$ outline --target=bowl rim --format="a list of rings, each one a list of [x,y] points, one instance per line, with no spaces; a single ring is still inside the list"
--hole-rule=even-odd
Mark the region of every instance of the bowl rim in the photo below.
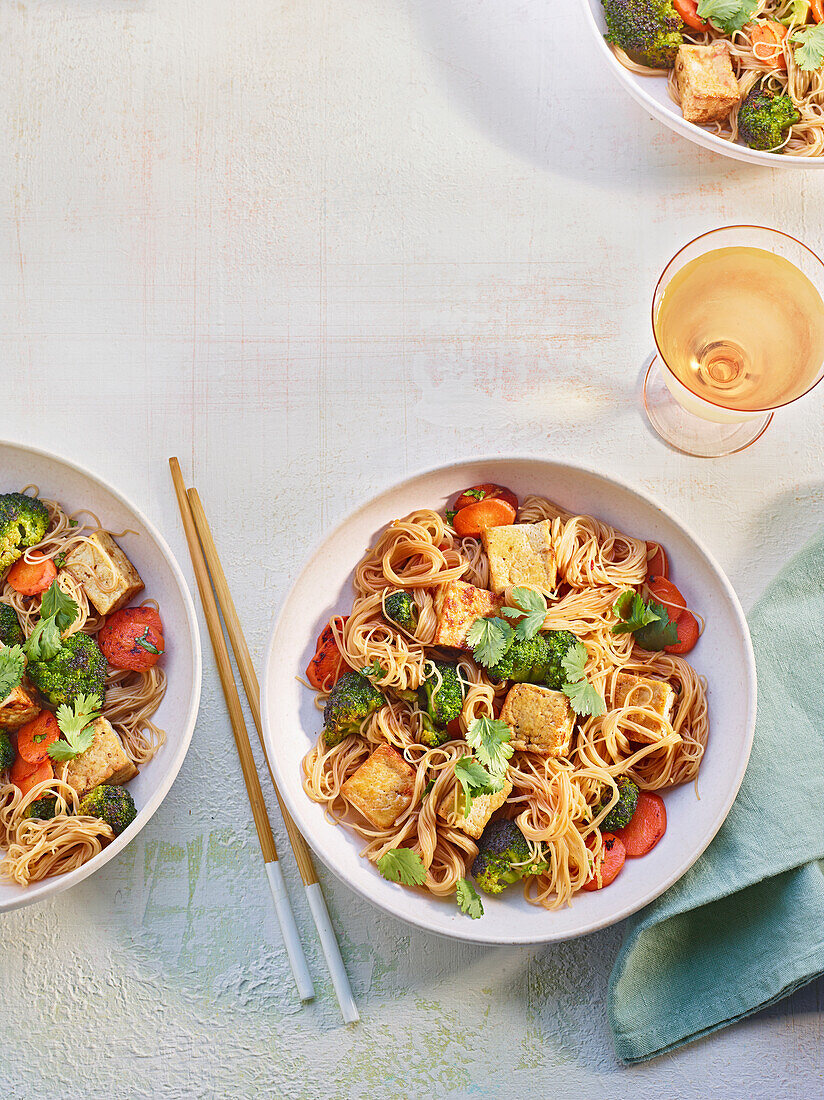
[[[662,123],[691,142],[728,158],[772,168],[815,169],[824,169],[824,156],[810,157],[757,150],[725,140],[686,120],[673,108],[663,105],[646,91],[641,82],[655,77],[637,76],[622,66],[610,49],[596,20],[590,0],[580,0],[587,21],[600,53],[606,60],[615,77],[635,101]]]
[[[198,715],[202,680],[202,652],[199,628],[190,589],[175,556],[154,523],[122,493],[106,480],[75,461],[49,450],[8,438],[1,438],[0,451],[6,447],[17,449],[64,466],[106,490],[126,509],[132,513],[155,542],[170,568],[185,607],[194,671],[180,743],[167,774],[138,813],[134,822],[91,860],[71,872],[47,878],[26,887],[18,887],[19,895],[0,902],[0,913],[22,908],[65,891],[92,875],[130,843],[152,818],[165,798],[178,775],[189,749]]]
[[[390,915],[431,934],[470,943],[512,946],[566,941],[610,927],[648,905],[678,881],[707,849],[726,819],[741,786],[752,749],[757,709],[757,683],[754,650],[744,611],[730,581],[702,540],[667,508],[649,494],[623,479],[561,455],[552,458],[524,453],[505,456],[485,455],[423,467],[395,482],[387,484],[346,514],[313,545],[275,613],[267,642],[261,698],[262,719],[266,752],[280,793],[294,821],[314,853],[336,878],[364,899]],[[703,847],[677,864],[661,885],[612,914],[595,920],[576,931],[552,935],[550,924],[548,934],[539,937],[492,934],[474,926],[483,922],[467,921],[449,931],[433,928],[426,920],[404,909],[402,894],[394,904],[378,900],[359,882],[346,879],[325,853],[323,844],[318,839],[325,829],[316,829],[304,814],[310,801],[304,796],[300,801],[293,799],[289,785],[282,782],[279,755],[273,750],[277,743],[268,704],[269,690],[275,656],[274,643],[287,608],[298,586],[316,558],[336,537],[340,530],[355,520],[385,496],[408,487],[414,482],[431,475],[479,466],[487,463],[534,463],[564,467],[576,473],[591,476],[622,489],[658,511],[704,556],[728,596],[743,643],[746,657],[747,704],[748,719],[745,734],[745,750],[740,756],[736,773],[731,779],[726,798],[711,827]]]

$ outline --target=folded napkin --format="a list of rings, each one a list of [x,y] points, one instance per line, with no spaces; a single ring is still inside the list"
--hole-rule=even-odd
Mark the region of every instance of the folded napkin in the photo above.
[[[678,883],[633,919],[609,980],[609,1015],[618,1057],[628,1064],[653,1058],[721,1028],[783,998],[824,972],[824,867],[819,861],[824,860],[824,538],[815,539],[784,569],[749,616],[758,674],[758,713],[752,754],[742,787],[726,821],[705,853]]]

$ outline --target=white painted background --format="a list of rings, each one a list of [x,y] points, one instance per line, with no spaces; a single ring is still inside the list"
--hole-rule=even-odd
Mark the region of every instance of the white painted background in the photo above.
[[[751,452],[708,463],[669,453],[646,428],[637,403],[640,364],[649,347],[648,304],[655,278],[673,251],[696,233],[730,221],[773,224],[821,247],[824,175],[750,168],[698,150],[655,125],[614,87],[588,40],[576,3],[536,0],[9,0],[0,6],[0,359],[4,391],[1,434],[56,450],[104,474],[159,522],[189,571],[165,460],[173,452],[202,491],[254,653],[260,653],[274,610],[304,555],[326,528],[367,496],[421,466],[494,451],[570,456],[614,471],[664,499],[707,540],[747,605],[823,519],[821,393],[782,414]],[[605,985],[622,930],[547,949],[460,948],[386,918],[325,875],[326,891],[364,1017],[357,1031],[341,1026],[300,898],[295,897],[321,996],[311,1008],[296,1006],[213,666],[208,659],[200,723],[185,767],[160,812],[125,853],[71,893],[2,919],[0,1085],[13,1098],[329,1096],[788,1097],[824,1096],[820,982],[751,1021],[646,1067],[622,1070],[614,1062],[604,1014]]]

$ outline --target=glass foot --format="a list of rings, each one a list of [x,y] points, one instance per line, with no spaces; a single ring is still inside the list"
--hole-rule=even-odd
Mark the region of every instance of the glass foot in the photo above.
[[[673,449],[689,455],[708,458],[725,456],[741,451],[759,439],[771,422],[773,412],[761,418],[724,424],[705,420],[687,411],[675,400],[662,377],[660,361],[657,356],[652,356],[647,367],[643,388],[644,407],[650,423],[660,437]]]

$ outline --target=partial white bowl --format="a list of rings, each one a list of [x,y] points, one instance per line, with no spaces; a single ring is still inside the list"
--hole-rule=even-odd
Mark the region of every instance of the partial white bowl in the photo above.
[[[669,97],[666,78],[640,75],[627,70],[617,59],[604,39],[606,27],[601,0],[580,0],[585,20],[600,52],[614,76],[632,98],[659,121],[693,143],[732,159],[774,168],[824,169],[824,157],[803,157],[786,154],[765,152],[727,141],[684,119],[679,108]]]
[[[36,483],[42,496],[59,501],[70,512],[86,507],[98,515],[105,527],[115,532],[130,530],[117,540],[136,566],[146,586],[145,596],[158,601],[162,615],[167,648],[163,665],[170,686],[154,719],[167,733],[166,743],[128,786],[139,812],[134,823],[83,867],[23,888],[0,879],[0,912],[19,908],[59,893],[90,876],[126,847],[158,809],[179,771],[190,744],[199,705],[202,669],[200,639],[193,603],[185,579],[168,545],[153,525],[129,501],[101,479],[69,461],[20,444],[0,441],[0,493],[18,490],[27,485]]]
[[[756,705],[756,673],[749,632],[739,601],[722,571],[696,537],[654,500],[616,479],[577,466],[534,458],[474,460],[422,473],[381,494],[343,521],[321,544],[304,567],[287,598],[269,639],[263,691],[265,736],[269,757],[281,792],[302,833],[325,865],[350,887],[391,914],[425,930],[468,941],[495,944],[524,944],[566,940],[611,925],[646,905],[681,877],[708,845],[728,814],[744,774],[752,742]],[[318,633],[332,614],[347,612],[351,606],[353,569],[385,524],[420,507],[442,508],[462,487],[493,481],[509,486],[521,497],[531,492],[548,496],[570,510],[600,517],[624,531],[661,542],[667,548],[674,577],[690,604],[707,616],[707,627],[690,660],[708,680],[711,733],[696,789],[691,783],[666,793],[668,829],[664,839],[644,859],[627,861],[624,871],[608,889],[578,895],[571,907],[552,912],[528,904],[517,886],[498,898],[484,897],[485,916],[475,922],[458,911],[453,898],[441,900],[387,881],[359,854],[362,844],[354,833],[326,819],[323,808],[306,798],[301,785],[301,761],[316,739],[322,724],[312,692],[297,681],[311,658]]]

